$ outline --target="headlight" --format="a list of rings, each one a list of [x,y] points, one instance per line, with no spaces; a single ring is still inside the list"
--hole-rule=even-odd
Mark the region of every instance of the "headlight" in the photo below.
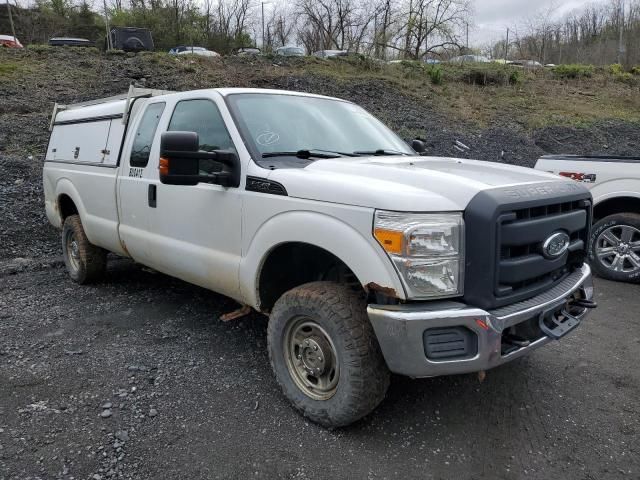
[[[404,282],[409,297],[414,299],[452,296],[463,294],[464,272],[464,222],[461,213],[441,214],[424,214],[376,211],[374,226],[374,236],[389,255]]]

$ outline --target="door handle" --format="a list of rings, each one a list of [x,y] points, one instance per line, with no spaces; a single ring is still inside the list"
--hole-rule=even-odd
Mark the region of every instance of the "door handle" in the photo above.
[[[149,184],[148,189],[148,203],[149,207],[154,208],[156,208],[157,204],[157,185],[153,184]]]

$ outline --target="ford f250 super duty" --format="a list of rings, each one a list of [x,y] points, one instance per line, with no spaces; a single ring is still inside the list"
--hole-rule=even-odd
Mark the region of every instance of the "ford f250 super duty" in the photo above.
[[[594,223],[588,246],[589,264],[599,276],[615,281],[640,282],[640,157],[589,156],[569,155],[549,155],[540,158],[536,164],[535,169],[551,172],[583,184],[591,191],[593,197]]]
[[[81,284],[97,280],[105,271],[108,251],[130,258],[148,267],[233,298],[247,311],[251,308],[268,315],[268,351],[275,376],[286,397],[308,418],[325,426],[344,426],[371,412],[384,399],[391,372],[416,378],[484,371],[525,355],[576,328],[594,304],[590,267],[585,262],[593,199],[582,185],[556,175],[508,165],[418,155],[425,145],[416,140],[409,146],[373,116],[351,102],[303,93],[253,89],[214,89],[176,93],[131,89],[127,95],[67,106],[55,105],[43,176],[47,217],[61,231],[64,260],[71,278]]]

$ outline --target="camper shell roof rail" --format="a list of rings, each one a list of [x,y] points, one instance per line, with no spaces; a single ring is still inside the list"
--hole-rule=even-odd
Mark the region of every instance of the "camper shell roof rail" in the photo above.
[[[139,88],[131,85],[127,93],[98,99],[89,101],[66,105],[55,103],[52,114],[49,129],[51,132],[57,113],[64,110],[71,110],[96,105],[119,101],[126,100],[122,121],[124,125],[127,123],[130,107],[133,100],[137,98],[150,97],[174,93],[174,91],[143,88]]]

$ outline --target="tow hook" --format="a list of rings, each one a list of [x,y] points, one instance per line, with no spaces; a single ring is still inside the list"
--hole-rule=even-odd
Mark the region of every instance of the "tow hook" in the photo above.
[[[531,343],[531,341],[515,335],[509,334],[505,334],[507,335],[503,335],[502,340],[503,342],[516,347],[521,348],[528,347]]]
[[[598,306],[596,302],[590,300],[584,299],[576,299],[571,302],[570,302],[568,306],[570,307],[574,306],[581,307],[588,309],[594,309]]]

